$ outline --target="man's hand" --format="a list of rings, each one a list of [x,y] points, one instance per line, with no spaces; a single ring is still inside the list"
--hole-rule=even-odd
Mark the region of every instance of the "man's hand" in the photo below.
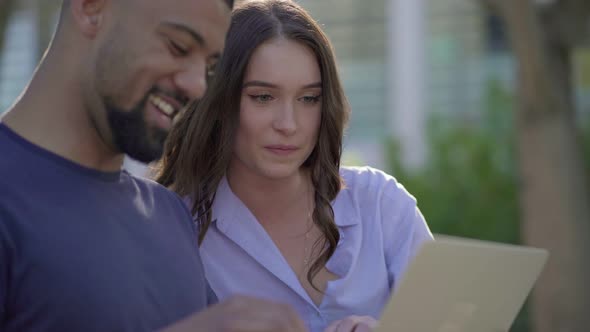
[[[370,332],[377,327],[378,323],[379,322],[372,317],[368,316],[355,316],[353,315],[337,321],[332,322],[325,330],[324,332]]]
[[[306,332],[307,330],[303,322],[296,313],[289,305],[253,298],[249,297],[237,296],[210,307],[164,329],[160,332],[191,332],[200,331],[225,332]]]

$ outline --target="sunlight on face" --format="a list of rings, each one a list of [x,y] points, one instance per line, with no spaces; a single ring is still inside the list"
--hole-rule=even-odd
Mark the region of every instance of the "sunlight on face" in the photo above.
[[[320,67],[312,50],[298,42],[281,38],[270,40],[257,48],[253,54],[246,71],[241,98],[239,127],[237,131],[231,170],[273,179],[284,178],[298,174],[302,165],[314,149],[317,140],[321,117],[322,101],[321,76]]]

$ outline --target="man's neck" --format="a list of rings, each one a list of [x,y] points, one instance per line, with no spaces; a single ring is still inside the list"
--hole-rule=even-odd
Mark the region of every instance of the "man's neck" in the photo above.
[[[107,172],[120,170],[123,163],[123,155],[109,148],[90,121],[88,113],[84,109],[78,85],[70,86],[61,83],[66,82],[41,66],[23,95],[6,115],[2,118],[2,122],[28,141],[71,161],[86,167]],[[50,80],[53,76],[57,79]]]

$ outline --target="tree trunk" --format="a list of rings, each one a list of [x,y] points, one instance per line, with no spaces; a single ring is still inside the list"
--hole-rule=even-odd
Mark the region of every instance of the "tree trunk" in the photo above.
[[[557,44],[555,40],[549,40],[531,0],[507,0],[496,3],[507,26],[512,45],[518,60],[519,106],[516,114],[519,166],[522,187],[520,191],[523,239],[526,244],[549,249],[551,256],[533,292],[531,313],[533,326],[537,332],[590,332],[590,195],[588,187],[588,171],[584,166],[578,134],[575,122],[571,73],[571,51],[569,46]]]

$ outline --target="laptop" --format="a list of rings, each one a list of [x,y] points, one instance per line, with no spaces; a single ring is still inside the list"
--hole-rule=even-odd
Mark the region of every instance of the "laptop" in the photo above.
[[[516,316],[521,308],[539,275],[548,257],[547,250],[534,248],[437,235],[436,240],[425,244],[420,250],[402,278],[394,294],[382,314],[377,332],[508,332]]]

